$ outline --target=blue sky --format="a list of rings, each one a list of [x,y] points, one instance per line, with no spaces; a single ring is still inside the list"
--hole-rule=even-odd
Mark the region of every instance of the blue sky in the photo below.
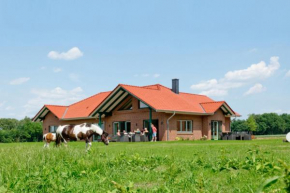
[[[135,85],[146,85],[158,83],[171,87],[171,78],[180,78],[180,90],[184,92],[206,94],[216,100],[226,100],[231,107],[246,118],[249,113],[262,113],[267,112],[290,113],[290,88],[290,32],[289,17],[290,1],[246,1],[160,1],[64,1],[39,1],[35,0],[17,1],[0,1],[0,116],[20,119],[26,116],[33,117],[44,104],[52,104],[67,105],[100,92],[114,89],[120,83]]]

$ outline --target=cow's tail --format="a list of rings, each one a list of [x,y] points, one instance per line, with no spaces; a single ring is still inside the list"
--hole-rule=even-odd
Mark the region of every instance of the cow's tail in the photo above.
[[[56,137],[55,146],[58,147],[60,145],[62,137],[61,136],[59,133],[56,133]]]

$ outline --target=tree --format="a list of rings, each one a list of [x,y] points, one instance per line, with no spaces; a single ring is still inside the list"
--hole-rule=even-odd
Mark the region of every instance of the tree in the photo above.
[[[250,115],[247,120],[246,123],[248,127],[248,129],[251,133],[255,132],[258,126],[257,125],[254,115]]]
[[[233,132],[240,131],[248,131],[249,129],[247,124],[245,120],[241,120],[237,119],[239,120],[234,119],[231,124],[231,131],[235,131]]]
[[[3,128],[0,132],[0,142],[8,143],[11,142],[27,142],[38,141],[42,141],[42,127],[41,123],[36,123],[31,121],[30,118],[26,117],[25,118],[19,121],[15,119],[0,119],[0,127]]]
[[[281,117],[284,121],[285,123],[285,133],[286,133],[290,132],[290,114],[282,114]]]
[[[0,128],[2,128],[4,130],[9,130],[17,128],[18,122],[20,122],[16,119],[2,118],[0,118]]]

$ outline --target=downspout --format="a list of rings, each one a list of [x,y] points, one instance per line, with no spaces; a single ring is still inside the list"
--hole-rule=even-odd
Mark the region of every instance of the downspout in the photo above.
[[[169,141],[169,121],[175,114],[175,110],[171,117],[170,116],[167,120],[167,141]]]

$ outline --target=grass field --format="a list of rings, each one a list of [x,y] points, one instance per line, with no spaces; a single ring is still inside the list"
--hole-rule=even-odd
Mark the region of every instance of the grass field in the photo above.
[[[282,139],[267,139],[263,140],[241,141],[189,141],[145,143],[112,143],[108,146],[98,143],[93,143],[90,153],[85,153],[85,142],[70,142],[68,148],[57,148],[43,149],[43,143],[24,143],[0,144],[0,192],[257,192],[265,181],[274,177],[284,175],[287,171],[280,160],[289,165],[290,159],[290,143],[282,143]],[[265,186],[264,192],[288,192],[284,188],[290,186],[289,173],[279,180],[270,180]]]

